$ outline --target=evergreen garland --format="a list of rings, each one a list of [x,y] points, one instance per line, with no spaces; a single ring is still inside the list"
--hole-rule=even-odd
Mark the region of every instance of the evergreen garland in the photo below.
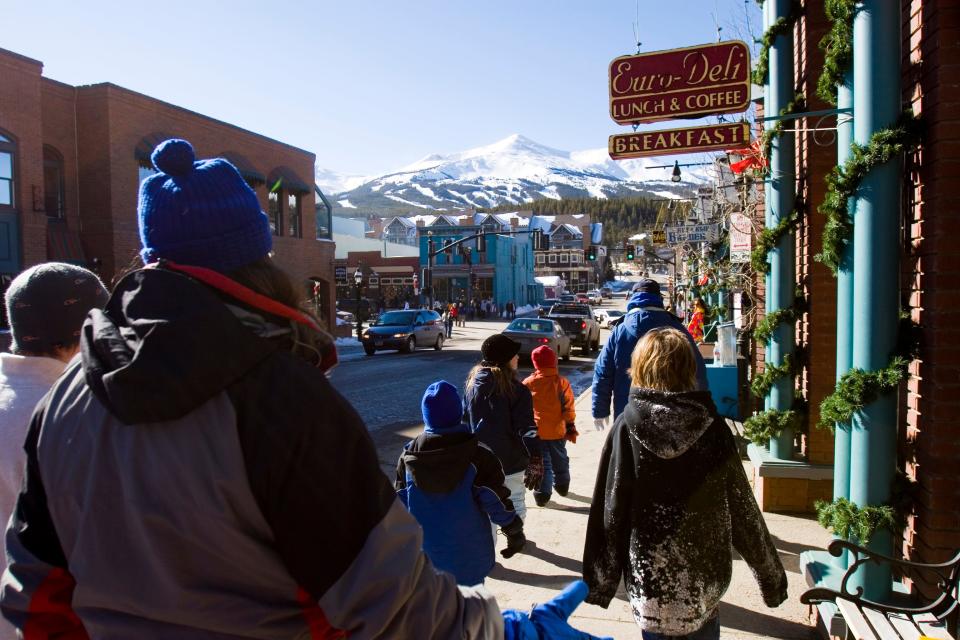
[[[780,110],[779,114],[780,118],[776,119],[769,128],[765,128],[761,137],[761,145],[764,150],[764,156],[768,161],[771,156],[772,150],[773,140],[783,132],[786,121],[785,116],[801,113],[806,110],[805,94],[797,93],[791,101]],[[769,162],[768,163],[764,173],[769,173]]]
[[[871,170],[888,162],[905,151],[919,140],[919,122],[911,112],[905,112],[894,126],[876,131],[866,146],[852,143],[850,156],[842,167],[834,167],[826,178],[827,190],[824,200],[818,210],[827,217],[823,235],[822,251],[814,258],[830,268],[835,276],[838,272],[843,249],[850,241],[853,229],[853,220],[848,208],[848,200],[854,196],[862,180]]]
[[[759,343],[766,343],[780,324],[796,322],[803,313],[805,309],[805,299],[803,296],[802,291],[798,290],[795,294],[795,298],[791,307],[784,309],[778,309],[768,314],[759,322],[753,330],[753,339]]]
[[[756,375],[751,382],[751,392],[758,398],[766,395],[778,379],[796,374],[796,360],[792,354],[786,354],[783,358],[783,362],[779,365],[775,365],[771,363],[766,363],[763,373]]]
[[[838,382],[833,393],[829,395],[821,402],[818,426],[833,431],[836,423],[849,423],[854,413],[884,394],[895,390],[906,376],[908,361],[903,356],[895,356],[886,368],[873,372],[867,372],[859,368],[852,369],[843,375]]]
[[[898,532],[898,515],[895,509],[888,505],[860,507],[855,503],[845,498],[839,498],[833,502],[817,501],[815,505],[818,522],[825,528],[833,531],[835,535],[848,540],[855,539],[862,545],[867,545],[872,536],[880,529],[885,529],[894,533]]]
[[[800,212],[804,203],[799,200],[797,204],[790,214],[781,218],[774,228],[764,228],[757,237],[755,245],[751,251],[751,266],[756,273],[768,273],[770,268],[767,256],[777,245],[783,237],[789,233],[797,226],[802,217]]]
[[[856,0],[825,0],[824,7],[826,15],[832,23],[830,31],[820,40],[819,47],[825,53],[823,70],[817,82],[817,95],[830,104],[837,105],[837,88],[843,85],[844,76],[852,61],[853,25]]]
[[[766,82],[769,64],[769,51],[777,37],[790,33],[800,13],[800,3],[795,1],[791,5],[790,13],[786,16],[781,16],[766,30],[761,39],[757,41],[761,46],[756,66],[752,74],[752,83],[762,86]]]
[[[769,409],[745,419],[743,424],[745,437],[758,446],[765,445],[770,439],[778,437],[786,428],[796,431],[802,430],[804,411],[796,409],[791,409],[784,411]]]

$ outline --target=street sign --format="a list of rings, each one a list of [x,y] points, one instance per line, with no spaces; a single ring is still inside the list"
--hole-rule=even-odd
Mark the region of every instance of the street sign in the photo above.
[[[725,123],[720,124],[669,130],[651,131],[612,135],[608,140],[608,151],[611,158],[615,160],[631,158],[701,152],[726,149],[735,144],[747,144],[750,139],[749,125],[745,123]]]
[[[745,42],[734,40],[670,50],[618,57],[611,62],[609,72],[610,115],[615,122],[625,125],[746,111],[751,99],[750,74],[750,51]]]
[[[368,279],[368,286],[373,287],[379,287],[379,276],[375,275],[371,275]]]
[[[669,226],[665,228],[667,243],[672,244],[693,243],[714,242],[719,239],[719,224],[698,224],[675,226]]]
[[[731,213],[729,238],[730,244],[730,263],[749,263],[752,249],[752,224],[749,216],[738,212],[736,213]]]
[[[666,244],[666,235],[664,230],[659,229],[651,231],[651,241],[656,244]]]
[[[335,266],[335,281],[345,281],[347,276],[347,266]]]

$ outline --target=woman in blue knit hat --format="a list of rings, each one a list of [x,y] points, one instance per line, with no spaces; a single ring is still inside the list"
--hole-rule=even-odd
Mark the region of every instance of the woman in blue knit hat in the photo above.
[[[489,593],[458,587],[451,575],[435,571],[423,553],[421,528],[394,495],[361,418],[323,375],[337,360],[332,340],[301,306],[301,291],[271,259],[272,233],[257,197],[230,163],[222,159],[197,160],[188,141],[168,139],[151,154],[157,173],[141,183],[138,213],[144,268],[122,277],[102,312],[92,311],[80,336],[82,357],[69,367],[37,408],[26,439],[27,472],[7,536],[8,567],[0,600],[3,615],[30,637],[161,638],[401,638],[405,637],[532,638],[570,629],[565,619],[587,592],[579,582],[553,602],[530,613],[500,612]]]

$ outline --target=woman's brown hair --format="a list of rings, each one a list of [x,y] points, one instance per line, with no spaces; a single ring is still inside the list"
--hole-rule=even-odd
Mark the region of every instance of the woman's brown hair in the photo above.
[[[514,382],[515,376],[515,372],[508,365],[500,366],[481,363],[474,366],[470,371],[467,377],[465,386],[467,395],[472,397],[472,391],[476,376],[481,369],[488,369],[493,373],[497,394],[513,400],[515,394]]]
[[[692,346],[688,338],[680,331],[670,328],[662,328],[649,331],[639,340],[632,353],[630,374],[632,384],[635,386],[670,392],[690,391],[696,389],[696,361]]]

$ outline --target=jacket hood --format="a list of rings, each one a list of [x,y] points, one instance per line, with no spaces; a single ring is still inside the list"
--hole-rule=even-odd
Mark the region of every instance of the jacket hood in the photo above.
[[[182,274],[162,269],[143,269],[127,276],[119,282],[105,308],[91,312],[82,329],[81,348],[85,378],[92,391],[114,416],[128,424],[173,420],[182,417],[219,393],[257,364],[280,348],[289,328],[238,304],[228,304],[213,290]]]
[[[628,312],[633,309],[651,306],[661,308],[664,306],[662,296],[657,294],[646,292],[638,292],[631,295],[626,308]]]
[[[455,489],[461,482],[479,444],[477,437],[470,433],[457,433],[441,435],[425,433],[409,443],[404,449],[403,460],[416,485],[425,492],[434,493],[446,493]]]
[[[704,434],[714,421],[716,413],[709,391],[665,392],[644,388],[633,387],[630,391],[628,403],[623,412],[624,419],[631,434],[641,445],[659,458],[670,459],[682,455]]]

